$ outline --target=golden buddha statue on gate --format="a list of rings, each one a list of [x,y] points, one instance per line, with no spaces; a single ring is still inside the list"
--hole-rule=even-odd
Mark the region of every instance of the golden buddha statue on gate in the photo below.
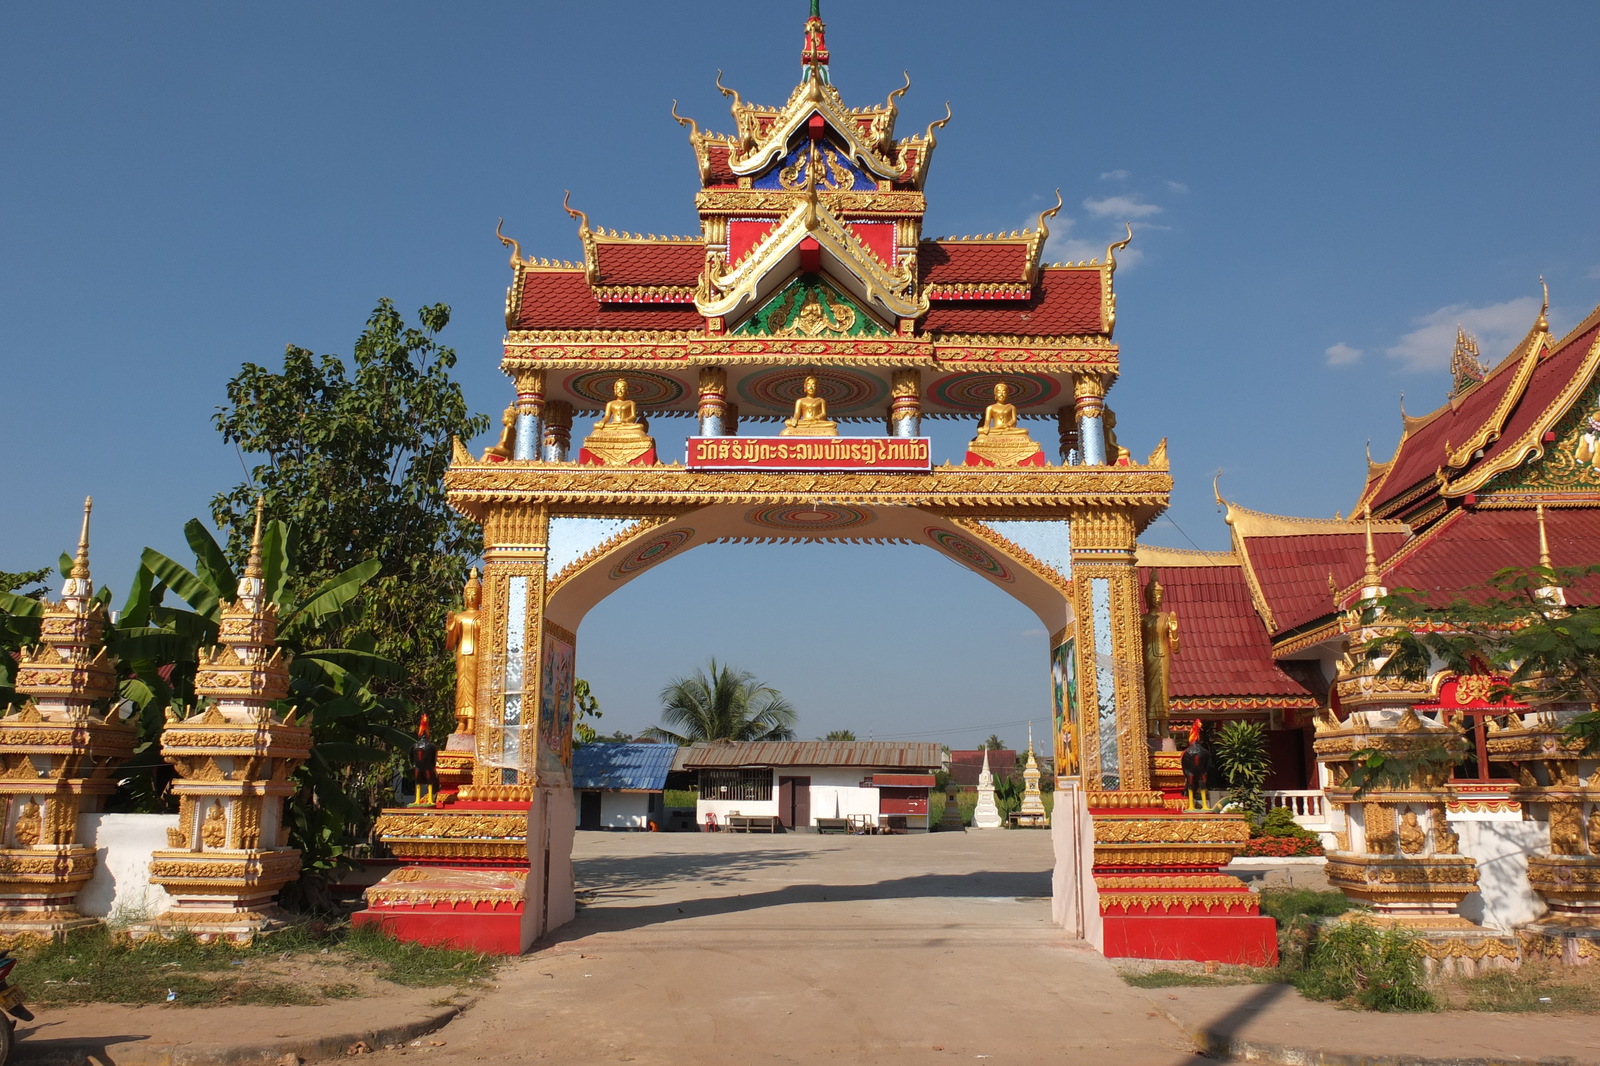
[[[454,652],[457,673],[455,706],[456,716],[455,732],[469,734],[473,732],[476,713],[478,677],[478,647],[480,628],[481,583],[475,568],[463,590],[463,610],[450,614],[447,625],[446,648]]]
[[[511,404],[504,410],[502,420],[503,428],[499,441],[494,445],[486,449],[482,457],[484,461],[506,461],[514,458],[517,436],[517,420],[518,410],[516,404]]]
[[[1003,466],[1044,465],[1042,450],[1025,428],[1019,426],[1016,407],[1009,402],[1010,388],[1003,381],[994,385],[994,402],[986,406],[974,439],[968,445],[968,464]],[[973,464],[974,457],[980,460],[980,464]]]
[[[630,465],[642,460],[654,463],[655,442],[647,433],[647,425],[639,416],[637,404],[628,397],[628,384],[626,378],[618,377],[613,384],[613,399],[608,401],[589,435],[583,441],[580,462],[598,465]]]
[[[792,418],[786,420],[779,436],[838,436],[837,424],[827,419],[826,401],[817,395],[818,383],[816,377],[807,375],[803,384],[803,395],[796,399]]]

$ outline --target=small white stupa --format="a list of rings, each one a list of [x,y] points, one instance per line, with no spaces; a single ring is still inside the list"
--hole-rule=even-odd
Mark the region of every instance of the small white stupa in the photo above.
[[[1002,827],[1003,822],[995,800],[994,778],[989,763],[989,752],[985,749],[983,764],[977,785],[977,801],[973,817],[973,827],[980,829],[992,829]]]
[[[1047,811],[1043,804],[1040,782],[1042,774],[1035,757],[1031,721],[1029,727],[1029,740],[1026,763],[1024,771],[1025,790],[1017,817],[1017,826],[1036,827],[1045,827],[1049,824]]]

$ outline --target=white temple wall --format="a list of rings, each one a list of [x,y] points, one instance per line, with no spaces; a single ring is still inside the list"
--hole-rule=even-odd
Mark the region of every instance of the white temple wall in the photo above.
[[[1461,916],[1474,923],[1498,930],[1508,930],[1541,917],[1548,908],[1528,883],[1528,859],[1530,855],[1548,851],[1550,844],[1548,823],[1541,821],[1481,820],[1452,820],[1449,825],[1459,836],[1459,852],[1477,860],[1478,890],[1465,897],[1457,910]]]
[[[162,887],[149,882],[152,852],[168,847],[166,830],[178,827],[178,815],[111,813],[80,813],[78,821],[78,839],[95,848],[96,862],[91,878],[78,895],[78,907],[84,915],[109,919],[118,924],[150,919],[170,909],[174,902],[172,896]]]

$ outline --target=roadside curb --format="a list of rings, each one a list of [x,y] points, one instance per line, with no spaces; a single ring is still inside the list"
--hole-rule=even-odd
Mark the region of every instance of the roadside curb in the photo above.
[[[230,1045],[194,1041],[179,1043],[132,1040],[120,1040],[115,1043],[91,1039],[18,1040],[9,1062],[22,1066],[101,1066],[113,1062],[118,1066],[276,1066],[291,1053],[308,1062],[345,1057],[350,1046],[362,1041],[375,1051],[392,1044],[402,1044],[443,1027],[472,1005],[468,1004],[431,1008],[413,1020],[395,1025],[317,1036],[290,1037],[263,1043]]]
[[[1331,1051],[1248,1039],[1213,1030],[1203,1025],[1196,1025],[1152,1000],[1155,1009],[1188,1036],[1201,1054],[1225,1061],[1271,1063],[1280,1066],[1596,1066],[1595,1061],[1563,1056],[1537,1057],[1436,1057],[1412,1055]]]

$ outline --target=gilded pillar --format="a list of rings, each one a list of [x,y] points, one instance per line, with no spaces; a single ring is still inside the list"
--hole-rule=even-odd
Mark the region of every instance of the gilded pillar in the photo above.
[[[890,435],[899,438],[915,438],[921,435],[920,419],[921,413],[920,371],[915,368],[894,370],[892,379],[891,402],[888,417]]]
[[[1106,465],[1106,444],[1103,424],[1105,384],[1101,378],[1095,375],[1085,374],[1075,378],[1075,406],[1078,423],[1078,433],[1083,465]]]
[[[699,401],[698,405],[699,435],[704,437],[725,435],[727,431],[727,416],[728,406],[726,398],[727,377],[724,368],[708,366],[699,370]]]
[[[119,721],[112,708],[118,691],[115,660],[105,648],[103,637],[108,620],[103,605],[96,601],[88,563],[89,504],[86,500],[78,553],[59,602],[43,604],[39,644],[19,651],[14,690],[25,699],[19,710],[0,720],[0,892],[0,944],[40,943],[97,921],[78,912],[76,895],[93,874],[96,858],[93,844],[78,837],[78,815],[98,811],[103,798],[115,791],[115,769],[132,754],[137,730]]]
[[[1151,789],[1151,761],[1147,743],[1141,632],[1141,600],[1134,557],[1135,527],[1131,511],[1109,509],[1078,511],[1070,519],[1076,635],[1077,701],[1079,708],[1079,758],[1085,787],[1091,791],[1146,790]]]
[[[472,793],[479,798],[488,798],[496,787],[529,785],[533,778],[538,697],[540,692],[549,522],[548,511],[540,504],[493,503],[484,520],[483,633],[486,647],[479,666],[480,705],[475,726],[477,759],[473,773]]]
[[[517,393],[516,443],[513,457],[517,460],[536,460],[540,459],[539,448],[544,436],[543,426],[545,374],[541,369],[519,369],[512,372]]]
[[[1079,457],[1079,436],[1076,410],[1074,405],[1065,405],[1058,409],[1057,416],[1059,436],[1059,454],[1062,465],[1077,465]]]
[[[564,401],[556,400],[545,404],[545,429],[543,437],[543,458],[545,462],[566,462],[570,449],[573,412],[571,405]]]

